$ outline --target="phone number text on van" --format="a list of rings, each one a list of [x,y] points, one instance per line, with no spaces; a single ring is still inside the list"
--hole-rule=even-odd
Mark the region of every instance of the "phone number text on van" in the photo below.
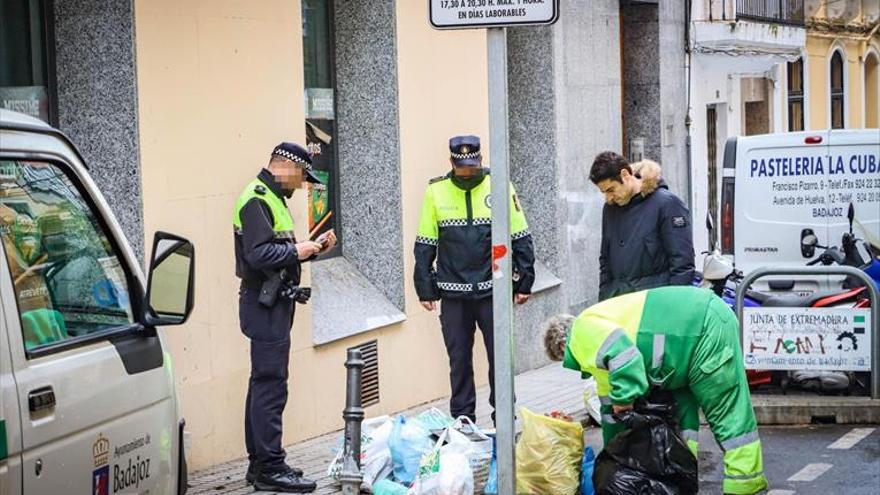
[[[880,162],[876,155],[866,154],[864,155],[853,155],[848,158],[841,156],[827,156],[781,157],[762,159],[751,159],[750,164],[750,177],[781,177],[813,175],[825,175],[836,175],[848,173],[857,174],[880,173]]]

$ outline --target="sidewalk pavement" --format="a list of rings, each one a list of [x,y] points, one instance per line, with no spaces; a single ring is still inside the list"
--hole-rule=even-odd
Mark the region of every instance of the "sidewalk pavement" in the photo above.
[[[521,374],[516,377],[517,408],[524,406],[537,413],[542,413],[557,410],[569,414],[577,421],[586,420],[586,412],[583,401],[584,386],[579,374],[564,369],[558,363]],[[326,475],[326,471],[335,454],[333,450],[337,445],[342,433],[342,411],[338,411],[340,422],[340,430],[286,447],[288,463],[304,470],[307,477],[318,481],[318,488],[315,493],[321,495],[342,493],[340,489]],[[190,474],[188,495],[240,495],[254,493],[253,487],[245,485],[244,476],[247,465],[247,458],[237,460],[218,465]],[[492,427],[488,402],[489,387],[485,386],[477,390],[477,424],[487,429]],[[434,406],[448,412],[448,397],[400,412],[409,417]],[[287,406],[295,408],[295,403]]]

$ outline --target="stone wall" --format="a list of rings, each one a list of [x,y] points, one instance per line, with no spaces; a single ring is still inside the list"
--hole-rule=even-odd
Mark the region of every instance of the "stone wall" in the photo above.
[[[55,47],[59,126],[79,148],[89,167],[92,176],[106,198],[138,258],[143,261],[144,255],[143,209],[138,134],[138,112],[134,41],[133,8],[131,0],[54,0]]]

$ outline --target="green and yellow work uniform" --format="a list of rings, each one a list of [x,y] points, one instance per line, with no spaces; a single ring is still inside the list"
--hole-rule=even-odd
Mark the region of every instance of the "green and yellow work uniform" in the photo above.
[[[735,316],[723,301],[709,291],[692,287],[663,287],[629,294],[606,300],[585,310],[573,323],[563,362],[564,366],[594,377],[602,406],[602,429],[606,444],[625,427],[612,416],[612,406],[632,404],[636,398],[645,394],[652,383],[672,392],[677,402],[677,414],[683,437],[696,456],[699,425],[699,410],[702,409],[716,439],[724,452],[725,473],[723,491],[732,494],[754,494],[768,486],[763,473],[762,451],[738,339],[738,324]]]
[[[486,169],[476,177],[468,179],[457,178],[453,173],[431,180],[426,192],[414,249],[415,261],[414,275],[416,291],[421,301],[441,301],[441,324],[450,364],[450,379],[452,392],[450,411],[453,416],[465,415],[475,419],[476,398],[473,377],[473,344],[476,325],[480,327],[488,356],[490,387],[494,387],[494,362],[492,304],[491,201],[491,178]],[[534,280],[534,249],[526,218],[512,185],[508,185],[511,198],[510,220],[513,280],[514,293],[529,294]],[[490,404],[494,407],[494,388],[490,393]]]

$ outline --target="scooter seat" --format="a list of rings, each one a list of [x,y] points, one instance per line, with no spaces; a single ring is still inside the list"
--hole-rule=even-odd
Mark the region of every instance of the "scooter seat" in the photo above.
[[[822,299],[847,293],[850,291],[834,290],[828,291],[818,291],[813,293],[808,296],[803,296],[795,294],[776,295],[753,291],[748,291],[747,295],[760,303],[762,307],[808,307],[812,306],[817,302]]]

